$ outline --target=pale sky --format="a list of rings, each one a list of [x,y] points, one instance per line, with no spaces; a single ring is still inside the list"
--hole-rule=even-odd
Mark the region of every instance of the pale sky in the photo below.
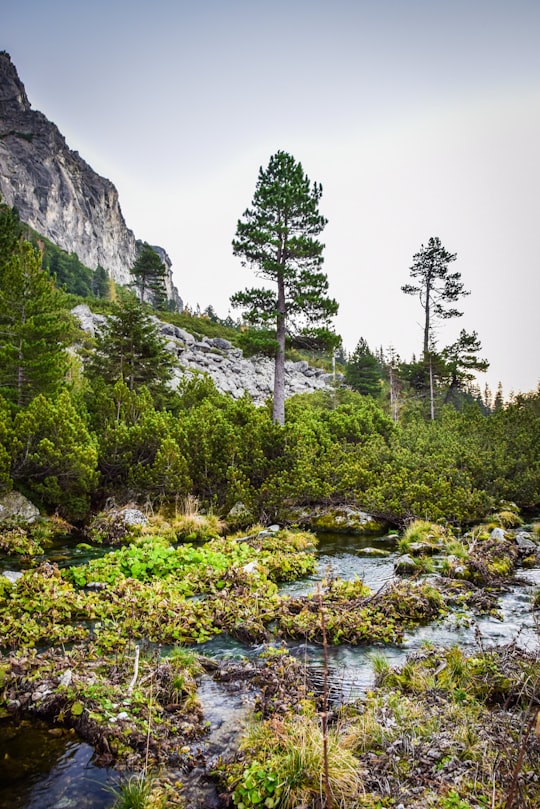
[[[540,3],[536,0],[221,0],[77,0],[3,0],[0,16],[0,48],[9,52],[33,106],[58,125],[69,146],[117,186],[126,222],[138,238],[163,246],[171,257],[175,282],[185,304],[214,307],[222,318],[229,313],[229,295],[258,281],[231,253],[237,219],[251,203],[259,169],[279,149],[292,153],[311,179],[323,184],[321,211],[330,221],[322,235],[330,293],[341,304],[335,326],[349,352],[363,336],[372,349],[393,347],[405,361],[422,351],[422,312],[418,300],[402,294],[414,253],[434,235],[457,257],[450,269],[460,272],[470,295],[463,302],[464,317],[446,322],[438,332],[439,348],[455,341],[461,328],[478,331],[491,370],[478,379],[495,389],[500,379],[505,393],[535,390],[539,380],[540,253],[538,249],[540,178]]]

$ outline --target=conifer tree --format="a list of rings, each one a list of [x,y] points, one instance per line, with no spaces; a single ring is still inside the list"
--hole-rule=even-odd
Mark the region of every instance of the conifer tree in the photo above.
[[[92,282],[92,293],[97,298],[107,299],[110,294],[110,280],[107,272],[100,264],[93,273]]]
[[[489,362],[485,359],[481,359],[478,355],[482,348],[477,332],[468,333],[463,329],[460,333],[458,340],[443,350],[442,354],[450,379],[450,383],[445,398],[445,403],[451,402],[455,394],[474,379],[473,371],[484,372],[489,368]]]
[[[22,228],[17,211],[3,202],[0,195],[0,280],[6,266],[10,261],[20,239],[22,232]]]
[[[144,243],[131,271],[133,278],[133,284],[138,292],[139,299],[142,303],[147,302],[151,304],[157,309],[162,308],[167,298],[165,282],[167,270],[158,253],[148,244]]]
[[[356,347],[347,364],[345,376],[347,383],[355,390],[362,394],[377,397],[381,389],[381,368],[377,359],[371,352],[367,343],[364,338],[361,337]]]
[[[87,371],[91,377],[101,377],[109,384],[113,384],[122,378],[130,391],[146,386],[152,393],[163,392],[165,384],[172,377],[173,360],[152,318],[132,294],[123,294],[119,302],[115,304],[104,328],[98,336],[94,353],[88,364]]]
[[[502,384],[499,380],[493,403],[493,409],[495,412],[504,409],[504,397]]]
[[[418,296],[424,313],[424,326],[423,349],[424,361],[430,356],[430,347],[434,341],[433,330],[435,320],[460,317],[463,313],[448,305],[469,294],[464,288],[460,272],[448,273],[449,264],[456,260],[457,254],[449,253],[443,246],[438,237],[431,237],[427,246],[422,245],[420,251],[413,256],[413,264],[410,269],[411,278],[416,279],[417,283],[404,285],[400,288],[407,294]]]
[[[41,254],[28,242],[19,242],[5,264],[0,280],[0,392],[8,399],[18,405],[27,405],[37,394],[51,395],[57,392],[64,384],[69,363],[65,348],[74,337],[74,327],[68,312],[62,307],[62,296],[47,273],[41,269]]]
[[[426,381],[424,388],[429,389],[430,412],[432,421],[435,416],[434,404],[435,392],[435,368],[437,361],[435,346],[434,324],[436,320],[460,317],[463,313],[450,305],[469,293],[464,287],[459,272],[449,273],[448,267],[458,256],[447,251],[438,237],[431,237],[427,246],[422,245],[420,251],[413,256],[413,263],[410,269],[410,275],[418,283],[402,285],[401,289],[405,294],[418,295],[424,314],[423,351],[423,368]]]
[[[335,300],[327,297],[328,283],[326,275],[320,271],[323,261],[322,253],[324,245],[316,238],[326,225],[326,220],[318,211],[323,187],[318,183],[311,184],[301,165],[291,155],[279,150],[270,160],[267,169],[260,168],[251,208],[247,209],[237,224],[236,237],[233,241],[233,253],[243,259],[243,263],[253,267],[259,277],[275,285],[274,290],[263,287],[247,289],[232,296],[231,305],[243,308],[246,321],[251,325],[265,330],[272,329],[275,339],[274,391],[273,420],[283,425],[285,418],[285,374],[284,370],[286,335],[294,332],[303,334],[305,338],[331,344],[334,337],[329,328],[330,319],[337,313],[338,306]]]

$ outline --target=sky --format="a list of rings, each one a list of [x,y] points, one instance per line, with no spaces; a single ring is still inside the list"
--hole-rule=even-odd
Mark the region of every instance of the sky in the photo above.
[[[392,348],[404,361],[421,354],[423,323],[419,299],[402,293],[414,256],[433,235],[458,258],[449,269],[460,273],[469,295],[459,304],[464,316],[442,323],[435,333],[439,349],[455,341],[461,329],[476,330],[491,368],[478,381],[495,391],[500,381],[505,395],[535,390],[539,381],[540,254],[537,244],[540,227],[540,3],[536,0],[155,0],[151,3],[138,0],[2,0],[0,46],[10,54],[33,106],[58,126],[71,148],[116,185],[126,223],[139,239],[164,247],[172,260],[174,280],[182,298],[191,308],[212,306],[221,317],[239,315],[229,307],[230,295],[258,280],[231,252],[236,223],[252,200],[259,171],[279,149],[293,154],[311,180],[324,186],[320,209],[329,222],[321,236],[330,295],[340,303],[335,327],[349,353],[362,336],[373,350]]]

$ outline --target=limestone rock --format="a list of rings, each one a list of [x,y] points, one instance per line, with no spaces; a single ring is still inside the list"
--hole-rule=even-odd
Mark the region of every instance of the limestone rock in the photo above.
[[[116,282],[126,285],[131,281],[130,270],[137,256],[139,247],[134,233],[127,227],[119,204],[118,191],[111,181],[98,175],[77,152],[70,149],[56,125],[48,120],[42,112],[32,110],[24,87],[8,54],[4,50],[0,54],[0,193],[5,203],[17,207],[21,220],[68,253],[76,253],[82,263],[92,269],[102,266]],[[168,269],[166,281],[168,297],[175,300],[180,309],[182,303],[172,281],[171,262],[163,248],[153,246]]]
[[[405,554],[398,557],[394,565],[394,570],[396,574],[408,574],[416,572],[417,568],[416,562],[413,557],[408,554]]]
[[[94,314],[86,304],[80,304],[72,309],[71,313],[78,319],[81,329],[86,333],[93,337],[100,331],[106,322],[106,318],[104,315]]]
[[[198,340],[192,335],[176,327],[157,321],[161,334],[167,341],[167,347],[177,358],[178,364],[173,381],[173,387],[178,386],[183,378],[206,372],[212,379],[217,389],[223,393],[229,393],[235,398],[239,398],[247,392],[256,404],[261,405],[273,394],[274,363],[271,359],[264,357],[244,357],[241,349],[232,346],[230,342],[222,338],[205,338]],[[317,369],[310,368],[307,362],[285,362],[285,396],[289,397],[296,393],[303,393],[328,388],[333,382],[331,376],[318,373]]]
[[[39,516],[39,512],[38,508],[19,492],[13,491],[0,496],[0,524],[18,521],[29,524],[33,523]]]
[[[13,585],[23,576],[22,572],[18,571],[4,570],[1,575],[8,579]]]
[[[147,521],[147,517],[138,509],[132,508],[126,508],[119,511],[118,513],[121,518],[126,526],[141,525],[146,525]]]
[[[165,343],[166,349],[174,355],[177,363],[171,386],[177,387],[183,379],[202,373],[208,374],[219,391],[240,398],[247,392],[258,406],[264,404],[273,393],[274,362],[266,357],[244,357],[241,349],[232,346],[231,342],[220,337],[197,339],[191,334],[173,324],[164,322],[153,316],[153,321]],[[286,398],[296,394],[331,388],[328,381],[330,377],[309,366],[307,362],[286,362],[285,387]],[[107,317],[92,312],[85,303],[72,308],[71,312],[78,320],[82,330],[92,336],[102,330]],[[372,518],[360,512],[349,512],[349,520],[356,524],[369,522]]]
[[[527,532],[522,531],[517,534],[515,538],[516,543],[521,554],[522,553],[528,553],[526,554],[536,553],[539,549],[535,542],[531,539],[531,535]]]

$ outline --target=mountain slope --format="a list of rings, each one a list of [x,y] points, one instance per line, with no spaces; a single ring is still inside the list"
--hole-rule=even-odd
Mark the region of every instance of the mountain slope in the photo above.
[[[126,224],[120,207],[117,190],[111,181],[100,176],[76,152],[71,150],[56,125],[48,120],[42,112],[32,110],[26,92],[8,53],[4,51],[0,53],[0,193],[7,204],[18,209],[21,220],[69,253],[74,252],[84,264],[94,270],[100,264],[116,282],[123,284],[130,283],[130,269],[137,255],[137,239]],[[173,284],[168,256],[162,248],[157,248],[168,268],[167,289],[169,298],[180,300]]]

